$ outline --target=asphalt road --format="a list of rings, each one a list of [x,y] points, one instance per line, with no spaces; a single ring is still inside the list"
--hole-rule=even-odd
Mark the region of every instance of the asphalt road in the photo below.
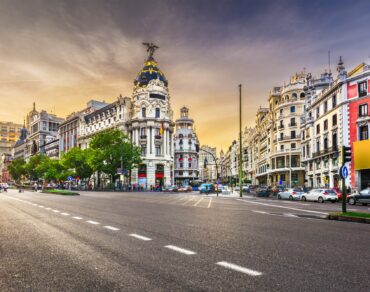
[[[74,197],[29,192],[21,193],[11,191],[0,194],[0,291],[370,291],[370,226],[366,224],[332,221],[321,219],[329,210],[340,208],[340,204],[289,202],[248,198],[243,199],[206,197],[195,194],[131,193],[104,193],[84,192]],[[366,208],[361,206],[352,209]]]

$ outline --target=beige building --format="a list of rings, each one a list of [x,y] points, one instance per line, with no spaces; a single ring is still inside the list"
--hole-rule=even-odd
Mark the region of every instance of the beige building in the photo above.
[[[10,154],[13,146],[18,139],[19,138],[22,125],[11,122],[1,122],[0,120],[0,156],[3,154]]]

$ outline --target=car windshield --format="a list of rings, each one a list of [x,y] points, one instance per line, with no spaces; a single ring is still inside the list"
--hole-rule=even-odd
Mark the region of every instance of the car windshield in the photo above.
[[[299,189],[293,189],[294,192],[301,192],[301,190]]]

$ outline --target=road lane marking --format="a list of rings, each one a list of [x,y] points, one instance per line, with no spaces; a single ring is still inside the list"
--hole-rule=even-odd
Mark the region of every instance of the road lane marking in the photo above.
[[[60,213],[60,211],[58,210],[53,209],[52,211],[56,213]]]
[[[71,214],[67,213],[63,213],[65,212],[61,213],[61,215],[68,216]]]
[[[245,203],[256,204],[272,207],[288,209],[298,211],[313,213],[326,215],[328,213],[323,212],[308,210],[306,210],[298,208],[294,208],[285,206],[281,206],[277,205],[264,203],[252,201],[246,201],[242,199],[236,199]]]
[[[212,207],[211,206],[212,200],[212,198],[210,198],[209,203],[207,207],[208,208]]]
[[[117,231],[121,229],[111,226],[105,226],[103,227],[110,230]]]
[[[237,271],[251,276],[260,276],[264,273],[257,271],[253,270],[237,265],[223,261],[219,262],[216,263],[216,264],[223,267]]]
[[[132,233],[133,234],[129,234],[129,236],[145,241],[150,241],[153,239],[144,236]]]
[[[82,217],[74,216],[73,218],[77,220],[82,220],[83,218]]]
[[[85,221],[90,224],[97,225],[101,223],[95,221],[89,220]]]
[[[290,213],[284,213],[283,216],[288,217],[298,218],[299,217],[295,215]]]
[[[52,210],[50,209],[52,208],[49,207],[45,208],[45,210]]]
[[[252,212],[253,212],[261,214],[268,214],[268,213],[264,211],[252,210]]]
[[[205,198],[203,197],[199,199],[193,206],[196,206]]]
[[[186,205],[188,203],[193,200],[193,197],[190,198],[183,203],[182,204],[182,205]]]
[[[192,255],[196,254],[196,252],[189,250],[185,249],[172,245],[168,245],[164,246],[164,247],[178,252],[184,254],[188,255]]]
[[[46,208],[42,205],[37,206],[40,208]]]

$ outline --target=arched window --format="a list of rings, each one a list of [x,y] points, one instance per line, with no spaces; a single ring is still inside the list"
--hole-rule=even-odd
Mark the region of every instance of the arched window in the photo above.
[[[179,138],[183,138],[183,134],[179,134]]]
[[[289,95],[286,95],[285,97],[285,101],[289,101]]]
[[[142,109],[142,117],[145,118],[146,116],[146,109],[144,106]]]
[[[295,93],[292,94],[292,99],[295,100],[297,99],[297,94]]]
[[[305,98],[305,93],[303,91],[300,95],[300,98]]]

